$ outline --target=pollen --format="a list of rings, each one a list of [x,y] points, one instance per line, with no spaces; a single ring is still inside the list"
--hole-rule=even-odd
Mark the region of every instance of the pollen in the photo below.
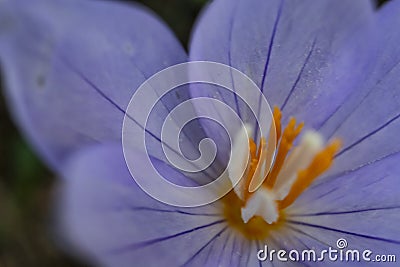
[[[292,117],[283,131],[281,122],[282,114],[278,107],[274,107],[273,116],[275,127],[270,127],[277,132],[270,134],[268,142],[265,137],[261,137],[258,145],[252,138],[241,140],[248,135],[243,135],[235,141],[240,145],[234,143],[232,147],[241,146],[235,151],[245,151],[246,147],[243,147],[243,143],[248,143],[248,158],[241,159],[239,155],[235,155],[237,162],[247,162],[247,166],[240,183],[224,199],[224,214],[229,224],[250,239],[263,239],[269,235],[270,231],[278,229],[285,224],[285,209],[294,203],[303,192],[320,176],[332,166],[334,157],[341,147],[341,141],[337,138],[326,144],[320,134],[312,130],[303,131],[304,123],[298,123],[296,119]],[[269,172],[265,173],[265,167],[268,163],[270,150],[276,148],[276,154]],[[257,179],[263,181],[260,187],[254,191],[250,190],[252,181]],[[276,138],[273,143],[270,138]],[[295,141],[300,138],[299,142]]]

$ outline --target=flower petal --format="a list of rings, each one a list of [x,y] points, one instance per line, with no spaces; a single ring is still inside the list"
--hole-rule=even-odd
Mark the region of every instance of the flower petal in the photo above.
[[[88,1],[44,0],[33,3],[27,1],[1,0],[0,39],[0,59],[2,63],[7,87],[6,93],[10,107],[22,128],[31,140],[53,167],[57,168],[62,160],[78,147],[88,144],[120,139],[124,111],[135,89],[150,76],[163,68],[186,60],[185,52],[173,35],[154,15],[139,6],[133,6],[111,1]],[[166,100],[167,104],[176,100],[177,96],[173,95]]]
[[[194,32],[191,44],[190,55],[191,60],[211,60],[227,64],[238,69],[248,75],[262,89],[270,104],[280,106],[287,115],[285,121],[290,116],[295,116],[301,120],[305,120],[308,126],[314,127],[328,116],[346,96],[350,92],[321,87],[324,83],[323,77],[330,72],[330,63],[335,57],[336,52],[342,47],[342,42],[355,30],[357,25],[372,17],[372,6],[370,1],[346,1],[338,5],[336,1],[329,0],[319,1],[286,1],[282,0],[266,1],[259,0],[239,1],[218,0],[211,3],[199,20]],[[240,104],[234,96],[226,93],[222,90],[217,90],[223,99],[234,108],[238,105],[239,112],[243,117],[244,104]],[[195,89],[193,95],[200,94],[207,89]],[[333,94],[336,102],[331,103]]]
[[[374,40],[365,33],[363,43],[370,42],[367,46],[376,45],[376,50],[370,55],[372,68],[364,69],[363,77],[358,84],[352,85],[360,89],[353,92],[342,106],[332,114],[329,120],[320,130],[328,136],[337,136],[343,139],[344,146],[336,158],[336,165],[330,173],[335,173],[339,171],[350,170],[362,165],[400,151],[400,143],[395,141],[400,133],[400,92],[399,88],[400,78],[400,50],[398,46],[400,39],[400,34],[392,29],[400,25],[400,20],[398,15],[400,11],[400,2],[394,1],[389,3],[379,10],[376,19],[376,25],[379,29]]]
[[[382,262],[375,262],[375,255],[396,255],[398,250],[399,244],[390,243],[386,241],[377,239],[370,236],[361,236],[356,233],[343,230],[339,227],[329,227],[319,224],[320,223],[314,224],[295,220],[288,223],[292,231],[286,232],[292,241],[293,246],[301,250],[306,249],[313,249],[317,252],[317,257],[321,255],[321,251],[331,248],[338,251],[337,243],[339,239],[344,239],[348,246],[343,250],[344,258],[346,260],[346,251],[353,250],[358,250],[360,254],[360,261],[350,261],[352,266],[365,266],[367,261],[362,260],[362,255],[363,251],[368,250],[373,251],[369,258],[373,261],[368,262],[368,265],[375,266],[383,266]],[[340,253],[335,253],[332,255],[337,255],[336,261],[330,261],[327,254],[325,254],[324,267],[325,265],[325,261],[327,266],[343,266],[343,262],[348,262],[345,260],[341,261],[339,257]],[[396,263],[387,262],[383,265],[396,266]],[[315,264],[314,266],[320,266],[320,264]]]
[[[400,154],[397,153],[354,170],[345,172],[326,179],[313,186],[302,195],[288,211],[288,220],[301,228],[305,227],[311,235],[331,243],[340,237],[348,237],[351,243],[355,246],[373,249],[389,252],[397,252],[400,245],[400,233],[396,225],[388,222],[394,222],[400,220],[400,197],[398,193],[399,177],[400,168],[398,164],[400,158]],[[313,229],[317,229],[317,233],[313,233]],[[327,230],[328,235],[321,232]]]
[[[98,145],[80,152],[71,159],[64,170],[64,174],[67,178],[62,188],[62,199],[59,206],[63,233],[78,250],[93,256],[99,261],[107,266],[132,266],[132,262],[141,266],[158,266],[168,264],[172,266],[178,266],[195,259],[199,253],[210,244],[214,242],[225,242],[227,226],[220,214],[218,207],[209,205],[197,208],[186,209],[173,207],[159,202],[145,194],[136,184],[128,172],[120,145]],[[160,161],[155,161],[155,166],[163,168],[163,173],[168,173],[177,179],[187,183],[186,178]],[[142,164],[139,156],[136,164]]]

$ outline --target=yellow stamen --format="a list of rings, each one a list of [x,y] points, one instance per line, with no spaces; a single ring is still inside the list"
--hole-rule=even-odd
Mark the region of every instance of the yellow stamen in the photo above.
[[[265,138],[262,138],[257,152],[256,154],[257,146],[252,138],[250,138],[249,141],[250,158],[250,162],[245,179],[245,185],[244,200],[247,201],[251,194],[248,189],[252,179],[255,175],[258,175],[261,169],[258,165],[263,162],[264,159],[260,157],[263,153],[264,155],[266,154],[261,151],[265,150],[266,142]]]
[[[255,142],[254,142],[252,138],[249,138],[249,148],[251,159],[255,158],[256,156],[257,146]]]
[[[334,140],[323,149],[323,141],[318,133],[311,141],[319,140],[317,147],[314,141],[310,143],[314,146],[308,147],[309,143],[300,142],[298,148],[292,150],[294,141],[302,131],[304,123],[297,123],[295,118],[290,118],[289,123],[283,131],[281,121],[282,114],[278,107],[274,107],[273,116],[275,124],[275,128],[271,128],[268,143],[263,136],[258,147],[254,139],[249,139],[249,152],[250,159],[243,179],[243,185],[239,189],[244,190],[243,195],[238,193],[234,190],[228,194],[223,198],[224,204],[224,215],[230,226],[238,230],[248,239],[264,240],[272,231],[276,231],[284,227],[286,218],[285,209],[292,204],[311,184],[316,178],[328,169],[332,165],[335,155],[339,150],[342,143],[338,140]],[[254,194],[254,192],[263,193],[265,191],[258,191],[250,192],[250,184],[255,180],[261,181],[265,177],[262,186],[267,187],[271,197],[271,201],[274,205],[274,210],[277,219],[270,223],[263,213],[258,208],[265,212],[265,207],[251,200],[259,200],[260,195]],[[273,153],[267,153],[273,150],[275,147],[277,151],[276,156],[269,174],[263,172],[271,165]],[[248,217],[252,215],[253,211],[249,212],[243,217],[243,211],[250,207],[255,208],[254,217]],[[304,136],[309,137],[310,132],[306,132]],[[306,154],[307,161],[303,160]],[[252,207],[249,203],[255,204]],[[276,142],[270,142],[275,140],[276,137]],[[278,183],[275,182],[279,179]]]
[[[281,135],[281,119],[282,115],[280,109],[276,106],[274,106],[273,114],[274,124],[275,122],[276,136],[276,144],[277,146]]]
[[[336,139],[329,145],[315,156],[313,160],[309,166],[304,170],[299,171],[297,178],[291,188],[288,194],[283,200],[279,202],[279,208],[284,209],[292,204],[301,194],[305,189],[309,187],[312,182],[320,175],[324,172],[331,166],[333,162],[334,156],[337,153],[341,146],[341,142]]]
[[[296,118],[291,118],[288,124],[283,133],[282,137],[280,141],[276,158],[273,167],[264,182],[265,185],[269,188],[273,188],[279,173],[283,166],[287,155],[293,145],[294,141],[300,133],[305,123],[301,123],[296,126]],[[277,124],[281,124],[274,122]]]

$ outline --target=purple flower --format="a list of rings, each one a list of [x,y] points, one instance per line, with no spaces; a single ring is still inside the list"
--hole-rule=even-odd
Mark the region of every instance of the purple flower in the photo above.
[[[0,57],[5,76],[9,106],[27,137],[47,162],[65,178],[59,209],[63,234],[79,253],[104,266],[243,266],[320,265],[320,262],[301,262],[259,261],[256,254],[267,244],[270,250],[303,250],[316,249],[317,253],[329,247],[337,248],[337,240],[346,239],[349,249],[372,250],[372,256],[397,254],[400,242],[400,232],[395,224],[400,218],[399,175],[400,92],[398,87],[400,67],[399,33],[393,30],[400,25],[400,2],[392,1],[376,12],[370,1],[356,0],[339,2],[331,0],[312,1],[256,0],[237,1],[218,0],[211,3],[199,19],[193,32],[188,59],[215,61],[229,65],[245,73],[257,84],[271,104],[277,107],[274,112],[279,140],[274,165],[264,187],[249,195],[242,183],[220,201],[198,208],[178,208],[161,203],[144,193],[132,179],[126,165],[120,142],[122,122],[130,98],[139,85],[160,69],[188,60],[184,50],[164,25],[143,8],[103,1],[38,1],[34,5],[27,1],[2,0],[0,4]],[[158,113],[152,117],[146,130],[153,164],[159,171],[179,183],[188,184],[187,175],[173,168],[160,155],[159,129],[170,109],[189,97],[184,89],[164,98]],[[204,136],[210,136],[222,150],[217,159],[223,162],[228,156],[225,136],[211,122],[201,121],[186,128],[181,147],[188,152],[196,151],[196,142]],[[247,122],[252,122],[244,103],[221,88],[200,85],[190,87],[191,97],[212,96],[230,105]],[[256,165],[264,160],[257,151],[257,146],[263,150],[262,137],[255,126],[249,149],[254,164],[247,166],[247,179],[257,172]],[[146,155],[137,153],[135,164],[142,165]],[[340,150],[337,141],[323,142],[322,137],[326,139],[341,138]],[[323,265],[344,264],[325,259]],[[212,104],[194,108],[213,110]],[[241,142],[234,142],[231,149],[241,148]],[[235,162],[241,164],[243,156],[235,155]],[[349,262],[362,267],[364,262]],[[304,120],[304,131],[298,123]]]

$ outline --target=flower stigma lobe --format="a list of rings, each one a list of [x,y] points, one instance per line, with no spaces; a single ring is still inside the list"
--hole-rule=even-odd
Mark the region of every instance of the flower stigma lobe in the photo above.
[[[304,132],[298,145],[294,147],[294,142],[303,130],[304,123],[297,123],[295,118],[291,118],[282,133],[281,120],[282,115],[280,109],[275,107],[273,113],[276,135],[270,134],[269,138],[276,138],[276,155],[270,171],[266,174],[267,159],[272,153],[270,148],[271,140],[266,141],[265,137],[261,138],[258,146],[252,138],[248,138],[251,127],[245,126],[238,134],[234,140],[233,149],[233,166],[240,166],[245,168],[242,179],[224,199],[224,214],[230,224],[250,239],[265,239],[270,231],[281,227],[284,223],[285,214],[284,210],[295,202],[298,197],[308,188],[315,179],[331,167],[335,155],[341,147],[341,142],[336,139],[326,145],[320,133],[310,130]],[[249,187],[253,179],[262,179],[263,183],[256,191],[250,192]],[[233,167],[228,170],[229,176],[234,175],[237,168]],[[244,149],[248,150],[244,154]]]

